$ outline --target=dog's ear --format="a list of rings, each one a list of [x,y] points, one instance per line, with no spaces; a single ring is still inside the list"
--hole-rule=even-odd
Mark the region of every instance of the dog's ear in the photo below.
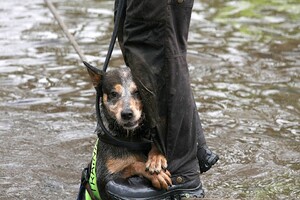
[[[103,78],[104,72],[101,70],[95,67],[84,61],[83,62],[84,64],[87,68],[87,70],[91,78],[93,84],[95,88],[100,85],[101,85]]]

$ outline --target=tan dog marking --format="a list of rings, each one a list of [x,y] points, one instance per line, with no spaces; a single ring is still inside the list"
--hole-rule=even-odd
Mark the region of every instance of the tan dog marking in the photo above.
[[[103,94],[103,102],[105,103],[106,102],[107,104],[107,97],[108,99],[107,94]]]
[[[121,171],[125,169],[125,168],[133,163],[138,162],[142,162],[143,160],[143,159],[138,157],[138,156],[133,155],[126,158],[121,159],[117,159],[113,158],[109,159],[108,160],[106,164],[108,170],[111,174],[120,172]]]
[[[115,88],[115,92],[119,93],[117,94],[122,94],[123,88],[124,87],[120,84],[117,84],[113,87]]]
[[[113,116],[117,117],[115,118],[120,118],[120,114],[123,106],[123,101],[118,101],[114,104],[109,103],[108,100],[108,94],[103,94],[103,101],[105,105],[108,109],[108,110],[112,115]],[[119,84],[116,84],[114,87],[114,92],[119,93],[117,94],[122,95],[123,90],[123,86]]]

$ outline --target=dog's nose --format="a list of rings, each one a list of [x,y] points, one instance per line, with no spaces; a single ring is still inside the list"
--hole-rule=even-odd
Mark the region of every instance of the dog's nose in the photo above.
[[[131,109],[126,109],[121,112],[121,116],[123,120],[129,120],[133,117],[133,113]]]

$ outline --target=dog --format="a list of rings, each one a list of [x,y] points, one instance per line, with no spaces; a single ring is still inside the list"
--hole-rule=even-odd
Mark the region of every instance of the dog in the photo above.
[[[93,84],[95,88],[99,86],[102,91],[102,102],[99,102],[101,107],[101,114],[104,124],[110,132],[112,132],[116,137],[120,138],[135,139],[147,135],[147,127],[145,121],[145,115],[143,111],[143,107],[142,100],[137,87],[133,79],[130,68],[123,68],[106,72],[104,72],[90,65],[86,65]],[[172,185],[171,176],[170,172],[167,169],[167,160],[153,143],[151,146],[151,150],[145,154],[145,153],[137,151],[131,151],[126,148],[112,145],[103,142],[99,140],[97,145],[96,172],[98,190],[102,199],[108,199],[105,189],[105,185],[111,180],[118,178],[128,178],[134,176],[142,176],[151,181],[152,185],[156,188],[161,189],[167,189],[169,185]]]

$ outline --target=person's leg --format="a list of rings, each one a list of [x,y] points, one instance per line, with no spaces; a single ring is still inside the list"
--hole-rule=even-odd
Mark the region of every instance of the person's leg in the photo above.
[[[164,139],[167,151],[166,153],[170,171],[173,177],[178,177],[174,180],[179,184],[181,180],[183,182],[195,179],[199,176],[199,167],[197,159],[197,140],[199,132],[199,128],[201,127],[190,84],[190,80],[187,62],[186,60],[187,40],[190,20],[193,3],[193,0],[177,1],[169,1],[167,7],[168,14],[166,17],[167,20],[165,40],[165,67],[167,70],[167,92],[164,97],[168,99],[167,106],[168,110],[167,117],[167,132]]]
[[[157,132],[155,138],[158,144],[168,161],[168,168],[174,178],[174,183],[177,180],[184,181],[199,178],[199,168],[196,157],[197,147],[197,135],[196,130],[201,121],[198,121],[196,109],[190,85],[188,69],[186,58],[186,44],[190,18],[193,1],[186,0],[181,3],[175,1],[147,0],[127,0],[126,16],[124,22],[122,44],[126,62],[131,69],[134,78],[139,88],[142,98],[148,122]]]
[[[189,187],[193,187],[200,184],[199,175],[200,171],[197,158],[197,149],[202,149],[206,144],[198,114],[195,104],[190,85],[188,68],[186,58],[186,52],[187,38],[193,0],[127,0],[126,14],[119,30],[119,41],[126,63],[131,69],[133,76],[141,94],[148,123],[153,129],[154,137],[155,141],[162,152],[168,158],[168,168],[172,175],[173,184],[180,184],[193,180],[194,185]],[[205,157],[203,153],[200,153],[201,157]]]
[[[174,154],[177,154],[173,147],[177,148],[177,151],[182,152],[179,138],[183,137],[191,140],[183,145],[185,146],[198,140],[198,156],[200,164],[207,166],[213,164],[205,161],[211,157],[206,154],[206,143],[205,139],[190,87],[188,71],[186,59],[186,50],[187,38],[193,0],[186,0],[182,2],[173,0],[166,1],[154,0],[150,1],[136,0],[128,0],[127,5],[126,14],[123,19],[124,24],[119,30],[119,42],[127,64],[131,69],[134,77],[139,86],[146,110],[146,116],[151,126],[156,128],[158,132],[156,139],[163,152],[171,161]],[[197,133],[198,139],[189,135]],[[194,147],[191,147],[186,153],[190,154]],[[200,166],[202,172],[207,168]]]
[[[208,147],[204,136],[203,131],[201,124],[202,123],[198,123],[197,131],[196,131],[198,136],[197,143],[197,156],[200,168],[200,172],[203,173],[207,171],[219,160],[219,156],[211,151]],[[199,119],[195,119],[200,122],[200,119],[198,115],[195,116]]]

